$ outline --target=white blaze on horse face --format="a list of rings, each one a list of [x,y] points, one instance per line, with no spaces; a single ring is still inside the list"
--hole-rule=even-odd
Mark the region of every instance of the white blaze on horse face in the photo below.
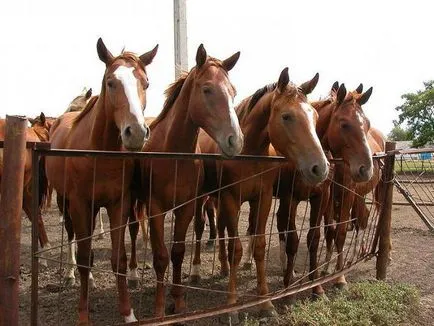
[[[133,75],[134,67],[119,66],[114,72],[114,76],[122,83],[129,105],[130,112],[136,117],[139,124],[144,126],[145,121],[142,109],[143,105],[140,100],[138,92],[138,83],[137,78]]]
[[[229,90],[228,90],[227,86],[223,85],[222,86],[223,89],[226,94],[228,102],[229,114],[231,125],[233,129],[237,131],[237,137],[239,137],[241,132],[240,126],[239,125],[239,121],[236,112],[235,113],[234,99],[230,94]]]
[[[314,110],[311,105],[305,102],[303,102],[302,104],[301,102],[301,107],[306,114],[308,121],[309,132],[314,141],[319,148],[322,148],[318,137],[316,133],[315,127],[314,114]]]

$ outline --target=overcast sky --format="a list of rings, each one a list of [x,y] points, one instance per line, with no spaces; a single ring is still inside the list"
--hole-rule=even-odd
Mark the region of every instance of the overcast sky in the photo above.
[[[396,113],[394,108],[401,103],[400,94],[422,88],[422,82],[434,78],[434,27],[432,22],[434,5],[433,1],[329,1],[281,1],[187,0],[189,64],[193,66],[197,46],[202,42],[210,55],[223,59],[240,50],[241,58],[229,75],[238,91],[237,102],[269,82],[276,81],[282,69],[288,65],[291,80],[300,83],[310,79],[316,72],[320,72],[320,81],[311,99],[326,96],[334,80],[344,82],[349,89],[354,89],[362,81],[366,88],[373,86],[375,91],[364,109],[373,124],[386,133],[391,129]],[[102,0],[98,1],[14,0],[3,1],[0,7],[0,56],[2,73],[0,80],[0,115],[13,114],[33,116],[42,111],[50,116],[57,116],[63,113],[69,102],[85,87],[92,87],[96,95],[99,91],[105,64],[99,61],[96,50],[96,41],[100,36],[114,55],[118,55],[122,48],[141,54],[160,44],[159,52],[147,71],[150,83],[146,116],[158,115],[164,101],[163,90],[174,80],[173,37],[173,0],[123,1]]]

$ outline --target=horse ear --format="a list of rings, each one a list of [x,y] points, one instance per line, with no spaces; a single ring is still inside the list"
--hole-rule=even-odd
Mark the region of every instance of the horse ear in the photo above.
[[[107,66],[113,61],[114,57],[111,53],[106,47],[104,43],[100,37],[97,42],[97,49],[98,55],[101,61],[105,63]]]
[[[152,50],[144,54],[139,57],[142,63],[146,66],[150,64],[153,60],[158,50],[159,44],[157,44]]]
[[[347,91],[344,84],[341,84],[337,92],[337,103],[338,105],[342,104],[346,96],[347,92]]]
[[[240,56],[240,51],[238,51],[230,57],[224,60],[222,63],[223,68],[227,71],[229,71],[234,67],[238,60]]]
[[[42,112],[41,112],[39,117],[42,124],[45,124],[46,118],[44,113]]]
[[[299,87],[304,94],[307,95],[311,93],[315,88],[318,82],[319,78],[319,73],[316,73],[314,77],[311,80],[304,83]]]
[[[207,58],[207,53],[203,45],[204,44],[200,44],[200,45],[198,48],[196,56],[196,67],[199,68],[206,62]]]
[[[339,82],[337,81],[335,81],[332,86],[331,91],[337,92],[337,91],[339,88]]]
[[[278,90],[281,92],[283,92],[286,88],[287,84],[288,86],[289,80],[288,67],[287,67],[283,69],[280,75],[277,85]]]
[[[357,98],[357,103],[360,105],[364,105],[369,99],[372,93],[373,89],[373,87],[370,87],[365,93],[364,92],[358,100]]]
[[[355,91],[359,94],[361,94],[363,91],[363,85],[361,82],[360,84],[356,89]]]
[[[86,92],[85,97],[86,100],[90,98],[92,95],[92,88],[91,88]]]
[[[33,126],[35,122],[35,119],[29,118],[27,118],[31,126]]]

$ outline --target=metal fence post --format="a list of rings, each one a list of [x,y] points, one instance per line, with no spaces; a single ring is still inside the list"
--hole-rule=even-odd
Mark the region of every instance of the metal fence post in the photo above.
[[[378,223],[379,235],[379,247],[376,265],[376,278],[380,280],[386,279],[387,267],[389,260],[391,241],[391,218],[393,199],[393,186],[394,172],[395,154],[390,152],[395,150],[396,146],[396,142],[386,142],[385,152],[390,154],[385,159],[383,175],[382,179],[381,190],[384,195],[383,199],[382,207]]]
[[[27,119],[23,117],[13,116],[6,116],[5,136],[3,154],[3,169],[1,187],[0,218],[0,318],[0,325],[18,325],[20,265],[20,251],[21,219],[23,196],[24,171],[26,158],[26,135]]]

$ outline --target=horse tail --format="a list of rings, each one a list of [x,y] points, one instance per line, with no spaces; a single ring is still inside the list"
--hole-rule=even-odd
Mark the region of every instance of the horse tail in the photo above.
[[[38,200],[39,206],[41,209],[47,198],[49,189],[47,175],[46,176],[45,163],[45,156],[41,155],[39,159],[38,165],[39,179],[39,186],[38,184],[39,192],[39,196]]]

